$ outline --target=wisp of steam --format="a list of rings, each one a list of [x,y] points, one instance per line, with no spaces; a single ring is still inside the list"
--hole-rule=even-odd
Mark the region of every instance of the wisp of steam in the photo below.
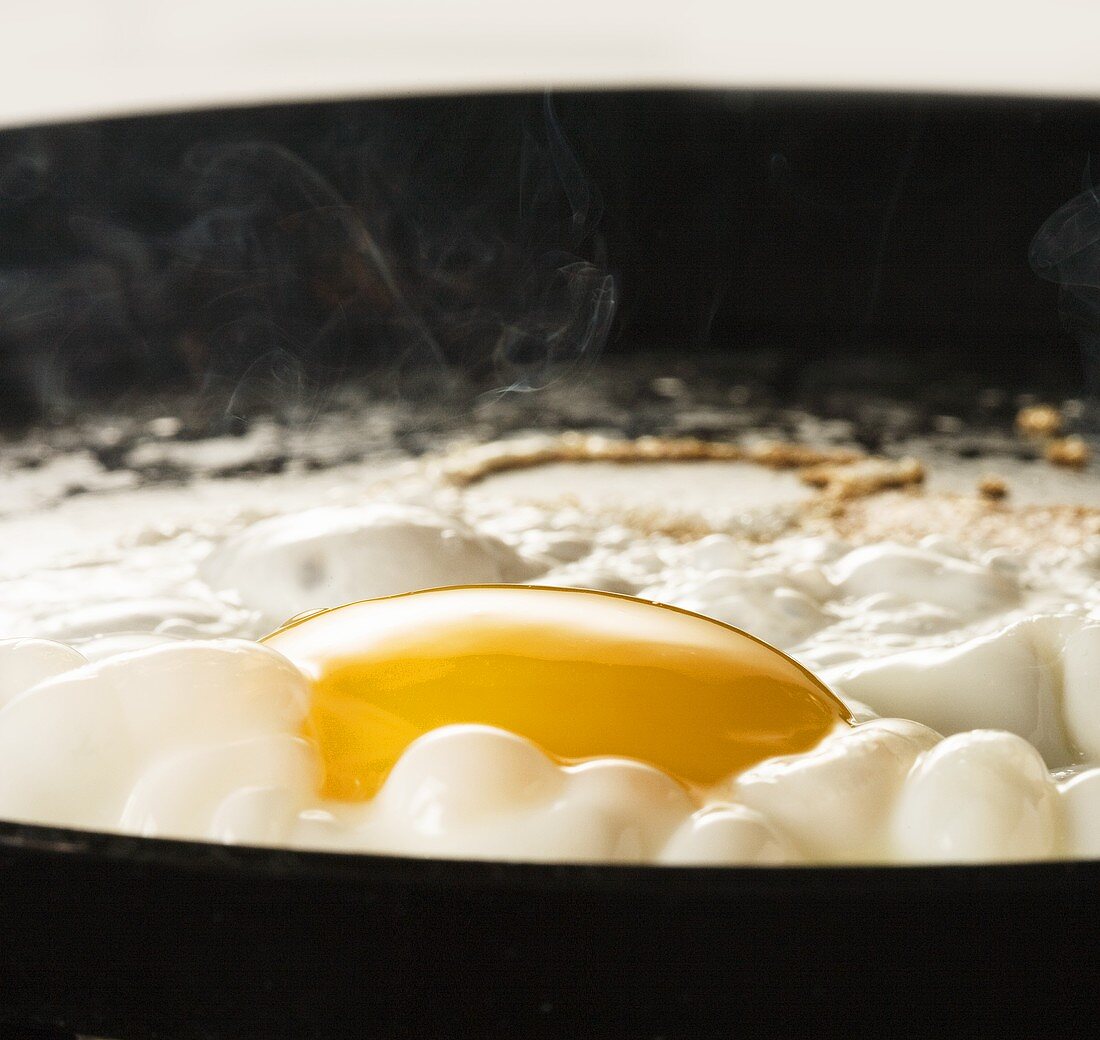
[[[345,376],[369,372],[379,393],[402,393],[406,383],[447,388],[456,369],[501,392],[537,389],[586,365],[602,351],[615,312],[616,288],[600,235],[601,204],[549,96],[501,108],[494,138],[472,149],[463,107],[345,106],[315,125],[309,112],[209,118],[199,114],[11,133],[0,142],[0,204],[11,226],[25,229],[26,257],[14,253],[0,273],[0,343],[11,360],[0,375],[7,400],[24,399],[27,414],[71,415],[84,395],[171,386],[185,389],[202,425],[233,427],[262,412],[294,425],[316,415]],[[126,165],[126,139],[141,137],[141,161]]]
[[[1060,286],[1060,311],[1064,325],[1082,349],[1087,384],[1086,389],[1093,411],[1100,386],[1100,196],[1092,183],[1090,169],[1086,166],[1083,191],[1048,218],[1035,235],[1030,245],[1029,258],[1032,269],[1040,277]]]

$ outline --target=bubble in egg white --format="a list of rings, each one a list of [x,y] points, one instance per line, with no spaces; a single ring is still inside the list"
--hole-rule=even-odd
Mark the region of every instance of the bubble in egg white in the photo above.
[[[377,813],[428,834],[441,834],[501,812],[511,812],[543,803],[556,795],[564,783],[563,775],[544,753],[518,735],[492,727],[473,725],[439,727],[412,742],[399,758],[375,798]]]
[[[475,532],[456,519],[413,507],[378,504],[361,507],[325,507],[260,521],[218,547],[201,565],[202,576],[214,589],[235,591],[243,604],[257,611],[272,627],[308,610],[431,587],[521,580],[529,574],[520,558],[500,540]]]
[[[661,850],[669,836],[694,809],[695,805],[683,786],[661,771],[640,762],[615,758],[602,758],[568,768],[567,792],[553,810],[560,816],[568,816],[580,827],[585,819],[598,821],[605,847],[603,854],[616,861],[643,861],[654,858]]]
[[[259,845],[291,845],[302,810],[302,792],[284,782],[270,786],[252,786],[242,787],[228,794],[219,804],[212,815],[206,837],[210,841],[234,844]]]
[[[706,571],[746,569],[751,563],[747,551],[726,534],[712,534],[682,547],[670,554],[669,562],[673,564],[685,564],[694,568]]]
[[[86,669],[107,687],[123,709],[127,729],[138,746],[157,753],[215,741],[226,742],[263,734],[294,731],[303,721],[309,702],[309,689],[302,674],[280,655],[262,645],[243,640],[225,640],[172,643],[112,659]]]
[[[296,814],[304,809],[320,784],[321,764],[315,748],[302,738],[278,733],[216,745],[192,748],[154,762],[140,775],[122,812],[119,828],[131,833],[174,838],[267,841],[286,841]],[[256,809],[270,807],[278,794],[282,812],[262,820],[255,817]],[[265,791],[263,801],[249,800],[253,813],[249,814],[242,794],[251,791]],[[234,838],[226,839],[227,829],[232,830]],[[233,798],[234,806],[225,806]]]
[[[1077,775],[1060,785],[1060,792],[1065,833],[1065,847],[1067,852],[1077,857],[1100,858],[1100,768],[1092,768]]]
[[[783,585],[780,579],[768,574],[743,574],[727,571],[646,588],[641,594],[645,598],[673,604],[708,616],[750,632],[765,641],[778,646],[792,646],[802,642],[821,629],[828,620],[819,606],[804,593]]]
[[[1067,728],[1076,746],[1092,761],[1100,760],[1100,623],[1081,622],[1071,628],[1062,644],[1061,663],[1064,690],[1063,702]]]
[[[304,677],[281,656],[261,645],[241,640],[172,643],[91,663],[34,685],[0,710],[0,817],[117,830],[131,792],[144,770],[163,756],[262,735],[296,731],[303,720],[309,697]]]
[[[1041,757],[1027,741],[1011,733],[978,730],[949,737],[927,753],[906,781],[895,812],[892,829],[895,855],[906,862],[987,862],[1049,858],[1058,851],[1058,791]]]
[[[876,719],[855,727],[839,728],[816,748],[804,754],[768,760],[742,774],[732,783],[732,799],[754,809],[782,829],[809,858],[829,862],[858,862],[883,858],[887,830],[896,795],[917,758],[939,740],[939,735],[920,724],[898,719]]]
[[[994,634],[975,638],[954,647],[929,647],[841,665],[824,671],[822,678],[841,693],[864,702],[880,715],[915,718],[947,735],[990,726],[1013,732],[1031,741],[1052,768],[1075,760],[1075,752],[1062,717],[1062,672],[1057,646],[1059,623],[1052,619],[1022,622]]]
[[[24,691],[41,682],[77,668],[86,663],[85,657],[75,649],[64,644],[50,640],[29,638],[0,640],[0,707]]]
[[[393,853],[552,861],[647,862],[658,858],[669,839],[697,807],[685,788],[663,772],[637,761],[604,757],[569,766],[555,762],[533,744],[516,735],[490,727],[466,725],[442,727],[412,743],[395,766],[372,804],[360,812],[360,818],[315,817],[301,822],[300,832],[309,843],[325,844],[343,824],[364,847]]]
[[[785,578],[791,587],[818,603],[823,603],[832,597],[833,589],[831,584],[820,566],[812,563],[797,563],[786,571]]]
[[[669,836],[692,807],[689,803],[677,810],[660,788],[675,782],[659,773],[653,786],[637,777],[630,778],[622,775],[635,765],[644,770],[648,767],[613,759],[590,762],[599,772],[606,766],[606,773],[595,788],[569,783],[558,798],[534,811],[512,817],[496,843],[505,858],[553,861],[610,862],[627,863],[652,862],[660,853]]]
[[[801,858],[789,840],[761,814],[741,805],[718,805],[696,812],[674,833],[659,854],[658,861],[668,865],[779,865],[798,862]]]
[[[0,818],[56,825],[73,825],[96,829],[115,829],[139,769],[139,752],[125,728],[125,715],[118,701],[82,668],[77,670],[75,680],[64,675],[37,685],[0,709],[0,760],[5,764],[0,773]]]
[[[853,550],[834,564],[831,573],[832,580],[843,595],[859,598],[879,593],[888,593],[916,602],[934,605],[964,616],[980,615],[995,610],[1003,610],[1017,603],[1020,593],[1019,586],[1010,576],[970,562],[930,550],[885,543],[866,546]]]

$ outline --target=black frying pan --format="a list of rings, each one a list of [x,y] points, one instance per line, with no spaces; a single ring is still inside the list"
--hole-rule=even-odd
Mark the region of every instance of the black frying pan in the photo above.
[[[562,286],[538,278],[573,256],[615,276],[622,292],[606,349],[724,352],[739,379],[756,362],[784,401],[807,380],[844,382],[847,350],[876,351],[902,398],[928,386],[1036,385],[1083,390],[1092,364],[1060,330],[1056,289],[1031,271],[1026,252],[1037,228],[1079,190],[1100,126],[1094,102],[750,94],[627,94],[494,98],[351,103],[134,119],[0,134],[0,266],[7,290],[0,316],[0,419],[10,426],[73,409],[75,400],[167,386],[202,387],[194,403],[217,417],[268,404],[268,386],[307,388],[292,404],[308,417],[314,387],[365,364],[392,375],[396,357],[481,367],[492,385],[535,385],[561,360],[486,332],[531,313],[533,343],[554,327]],[[761,1036],[1090,1037],[1100,1016],[1097,945],[1100,862],[913,868],[682,868],[492,864],[226,847],[0,824],[0,1034],[38,1029],[129,1038],[604,1038],[709,1040]],[[311,169],[357,214],[387,257],[389,282],[347,225]]]
[[[1093,1036],[1100,997],[1096,955],[1100,862],[1003,866],[850,868],[685,868],[477,863],[260,849],[134,838],[6,824],[0,827],[0,1022],[122,1038],[429,1038],[719,1038],[802,1035],[1012,1037]]]

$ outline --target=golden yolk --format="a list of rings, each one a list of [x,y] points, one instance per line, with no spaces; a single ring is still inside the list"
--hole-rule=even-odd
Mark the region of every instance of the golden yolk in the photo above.
[[[313,683],[306,731],[319,747],[325,768],[324,795],[335,799],[364,800],[372,796],[409,743],[437,727],[459,723],[487,724],[520,734],[560,760],[575,761],[600,756],[625,756],[654,765],[692,786],[709,786],[770,756],[801,752],[813,746],[839,721],[851,721],[846,708],[820,681],[781,652],[735,628],[687,611],[610,593],[529,586],[462,586],[363,601],[301,617],[264,639],[296,664]]]

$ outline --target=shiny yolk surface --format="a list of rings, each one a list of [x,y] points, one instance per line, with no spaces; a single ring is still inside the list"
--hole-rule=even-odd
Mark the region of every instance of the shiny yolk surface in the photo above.
[[[424,733],[447,724],[476,723],[507,729],[532,741],[557,758],[572,761],[601,756],[625,756],[649,763],[692,785],[707,786],[771,756],[808,750],[850,713],[824,685],[781,652],[734,628],[683,610],[610,593],[525,586],[468,586],[432,590],[361,602],[304,616],[267,637],[265,642],[292,660],[313,682],[307,733],[320,747],[325,769],[324,795],[340,800],[365,800],[373,795],[407,746]]]

